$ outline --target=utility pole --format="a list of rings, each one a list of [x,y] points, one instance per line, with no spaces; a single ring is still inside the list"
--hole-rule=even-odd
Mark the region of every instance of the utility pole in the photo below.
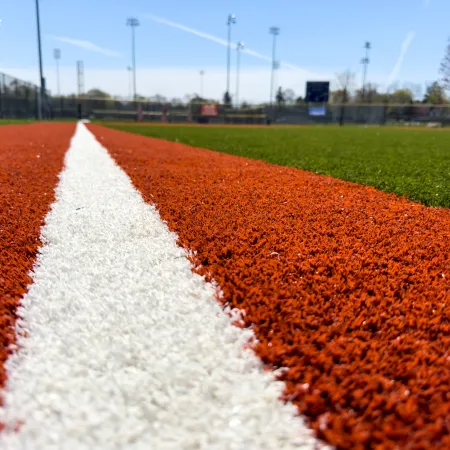
[[[270,104],[273,110],[273,96],[274,84],[275,70],[278,69],[279,65],[277,61],[276,60],[276,39],[280,32],[280,28],[278,27],[271,27],[269,31],[272,36],[273,34],[272,56],[272,68],[271,75],[270,96]]]
[[[366,53],[365,57],[361,60],[361,62],[363,66],[363,70],[362,91],[362,103],[364,103],[365,99],[366,84],[367,74],[368,65],[370,61],[369,58],[369,51],[371,48],[371,44],[370,42],[366,42],[364,46]]]
[[[35,0],[36,10],[37,33],[38,47],[39,64],[40,76],[40,90],[38,98],[38,117],[40,121],[43,117],[43,104],[45,93],[45,80],[43,76],[43,66],[41,44],[40,22],[39,5],[39,0]]]
[[[230,57],[231,45],[231,26],[236,23],[236,16],[233,14],[229,14],[227,23],[228,29],[228,36],[227,57],[227,87],[226,91],[230,96],[230,61],[231,55]]]
[[[54,49],[54,51],[53,53],[56,64],[57,85],[57,94],[59,98],[61,96],[60,87],[60,80],[59,65],[59,61],[61,57],[61,53],[60,49]]]
[[[241,50],[245,49],[244,48],[244,44],[242,41],[238,41],[236,49],[237,53],[237,59],[236,80],[236,89],[235,100],[236,108],[239,108],[239,85],[240,65],[240,56]]]
[[[133,79],[133,98],[135,102],[137,100],[136,95],[136,68],[135,47],[135,28],[139,26],[140,26],[139,20],[136,18],[131,17],[127,19],[127,26],[131,26],[132,36],[132,57]]]
[[[200,70],[200,96],[203,100],[203,77],[205,72],[203,71],[205,70]]]
[[[84,93],[84,65],[83,61],[79,60],[78,62],[77,60],[77,76],[78,92],[78,96],[81,97]]]

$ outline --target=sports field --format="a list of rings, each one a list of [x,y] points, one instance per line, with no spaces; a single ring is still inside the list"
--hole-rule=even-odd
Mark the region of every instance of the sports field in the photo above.
[[[450,287],[449,132],[445,130],[403,130],[386,128],[326,127],[271,128],[154,126],[115,124],[120,131],[96,124],[39,123],[0,127],[0,384],[3,388],[0,411],[0,449],[34,448],[305,449],[449,449],[450,385]]]
[[[450,207],[450,129],[397,129],[389,127],[324,126],[274,127],[259,127],[171,126],[120,124],[109,123],[108,125],[118,129],[195,146],[307,170],[320,174],[330,175],[337,178],[376,187],[381,190],[398,194],[427,205]]]

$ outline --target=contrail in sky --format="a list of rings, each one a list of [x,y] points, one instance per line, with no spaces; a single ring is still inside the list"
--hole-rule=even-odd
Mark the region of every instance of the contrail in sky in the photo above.
[[[211,41],[226,47],[228,46],[227,40],[221,38],[186,26],[157,16],[151,15],[145,15],[146,18],[155,22],[163,24],[186,32]],[[244,48],[243,51],[247,54],[262,60],[270,62],[273,60],[268,56],[255,51],[248,48]],[[310,72],[297,65],[282,61],[281,66],[288,69],[301,71],[307,74],[315,75]],[[230,45],[233,46],[233,43]]]
[[[122,56],[118,52],[105,48],[99,46],[89,41],[70,38],[69,37],[57,36],[50,35],[49,37],[54,40],[61,42],[90,51],[100,53],[107,56],[118,57]]]
[[[394,66],[392,70],[387,79],[387,87],[397,78],[399,74],[405,57],[415,36],[415,32],[409,32],[402,43],[400,53]]]

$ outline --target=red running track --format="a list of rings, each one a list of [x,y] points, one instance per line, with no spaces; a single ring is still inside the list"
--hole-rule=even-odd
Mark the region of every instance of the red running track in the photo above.
[[[224,292],[223,302],[246,311],[245,324],[253,327],[259,341],[254,350],[271,367],[287,367],[285,398],[295,403],[301,413],[307,416],[318,436],[341,449],[450,448],[450,211],[425,207],[370,188],[306,172],[90,125],[90,129],[127,173],[148,202],[154,203],[172,231],[178,233],[180,244],[196,252],[193,258],[198,272],[217,281]]]
[[[4,386],[6,379],[4,364],[13,347],[15,341],[14,328],[18,302],[25,293],[31,280],[28,274],[32,268],[39,245],[40,228],[51,204],[54,200],[54,190],[58,181],[58,175],[63,166],[63,158],[75,129],[75,124],[32,124],[28,125],[0,126],[0,389]]]

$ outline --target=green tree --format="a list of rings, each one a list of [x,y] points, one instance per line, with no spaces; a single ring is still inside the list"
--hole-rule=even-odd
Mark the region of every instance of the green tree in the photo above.
[[[276,102],[278,105],[279,106],[286,103],[285,96],[285,95],[281,86],[280,86],[277,91],[276,96]]]
[[[291,89],[286,89],[283,94],[284,94],[284,99],[286,104],[289,105],[294,105],[295,103],[295,92]]]
[[[224,93],[223,100],[224,105],[229,106],[231,106],[232,102],[232,98],[228,91]]]
[[[109,94],[108,93],[96,88],[92,88],[94,89],[90,89],[85,95],[87,97],[92,98],[103,99],[107,99],[111,98],[111,95]]]
[[[437,82],[435,82],[428,86],[423,102],[427,104],[442,104],[446,103],[447,99],[445,94],[445,90],[443,86],[442,86]]]
[[[343,89],[338,89],[330,92],[330,103],[335,104],[341,104],[346,103],[349,99],[349,95],[347,90]]]
[[[382,103],[384,96],[378,92],[377,84],[368,83],[363,91],[362,89],[358,89],[355,94],[354,99],[355,103]]]
[[[440,73],[442,77],[442,83],[445,89],[450,90],[450,37],[446,48],[444,57],[441,63],[440,69]]]
[[[412,104],[413,102],[413,96],[414,98],[412,91],[409,89],[397,89],[397,90],[390,94],[389,97],[389,103],[406,105],[404,104]]]
[[[167,103],[167,98],[159,94],[157,94],[149,98],[150,101],[156,103]]]
[[[345,104],[349,102],[350,96],[350,91],[354,83],[355,74],[350,70],[348,69],[343,72],[336,75],[337,79],[340,89],[337,91],[340,91],[339,103],[341,104],[339,119],[340,126],[343,126],[345,121]]]

